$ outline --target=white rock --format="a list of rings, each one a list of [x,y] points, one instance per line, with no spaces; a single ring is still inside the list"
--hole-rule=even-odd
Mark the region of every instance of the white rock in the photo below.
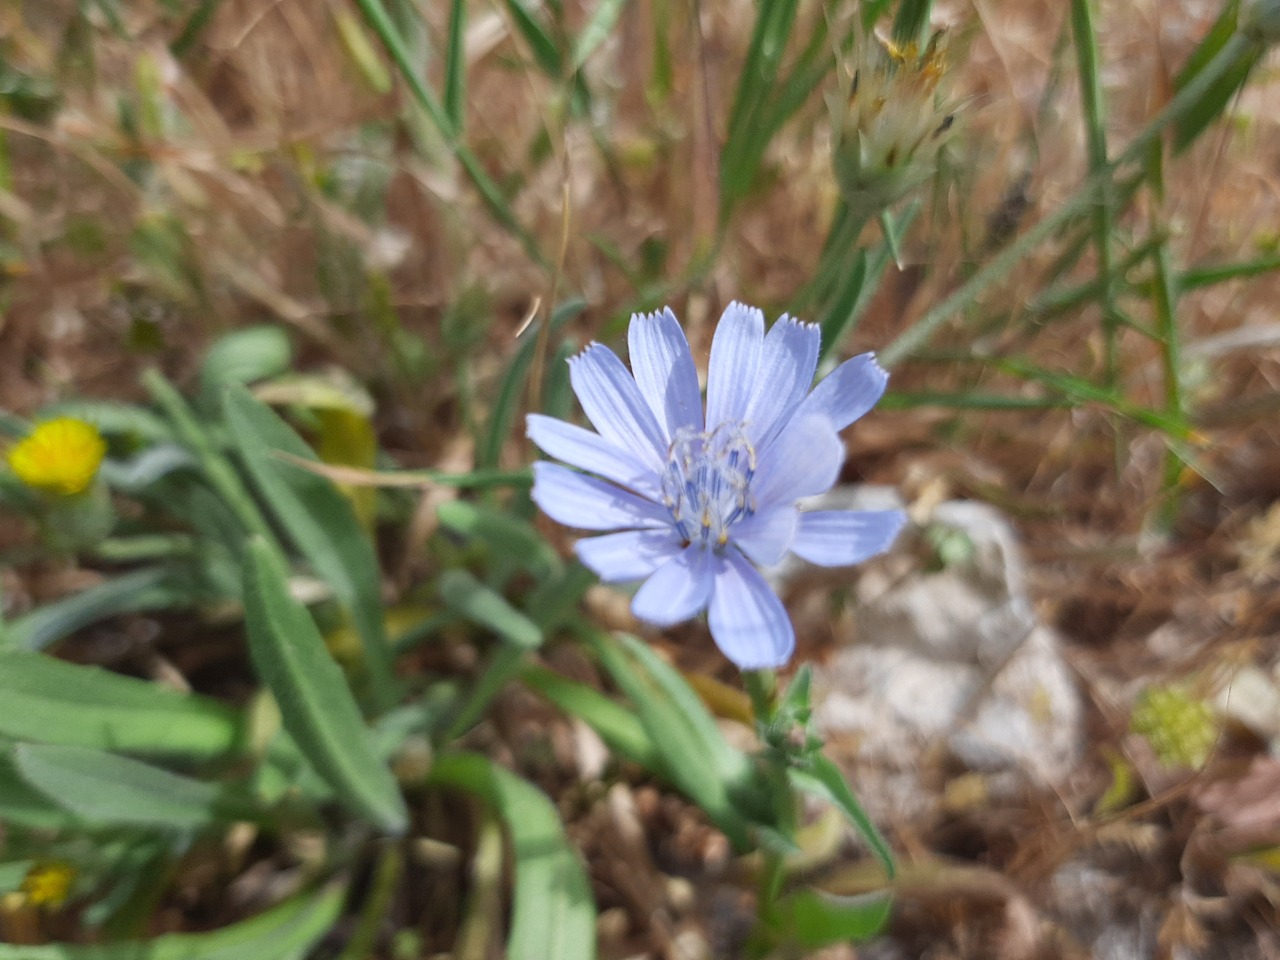
[[[814,716],[820,730],[831,742],[831,753],[852,768],[865,803],[874,810],[903,814],[924,805],[929,795],[920,779],[921,762],[929,750],[940,745],[969,768],[987,774],[1014,774],[1040,784],[1057,784],[1071,771],[1081,750],[1081,707],[1072,674],[1060,656],[1058,636],[1037,621],[1026,594],[1025,570],[1013,529],[995,509],[985,504],[955,501],[938,505],[930,522],[963,537],[973,546],[967,560],[933,572],[912,559],[906,538],[887,560],[856,573],[855,644],[840,650],[815,673]],[[820,508],[882,509],[896,506],[880,492],[841,489],[821,499]],[[1000,783],[1017,783],[1002,775]]]

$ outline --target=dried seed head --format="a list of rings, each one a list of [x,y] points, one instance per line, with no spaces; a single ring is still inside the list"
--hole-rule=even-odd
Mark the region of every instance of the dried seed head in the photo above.
[[[837,181],[847,201],[856,209],[872,214],[901,198],[936,171],[938,153],[953,131],[954,107],[942,91],[947,70],[942,32],[935,33],[922,52],[916,44],[898,45],[875,37],[862,42],[847,98],[832,104],[835,131],[833,163]]]

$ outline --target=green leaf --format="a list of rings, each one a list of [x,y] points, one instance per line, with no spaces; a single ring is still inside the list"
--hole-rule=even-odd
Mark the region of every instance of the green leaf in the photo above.
[[[3,632],[3,642],[8,647],[29,650],[41,650],[88,625],[118,614],[189,606],[193,599],[190,591],[183,586],[163,566],[139,570],[107,580],[91,588],[38,608],[7,624]]]
[[[29,860],[0,863],[0,895],[7,894],[18,890],[25,879],[34,861]]]
[[[293,359],[292,343],[283,328],[275,325],[258,325],[240,329],[221,337],[210,349],[201,368],[201,404],[210,411],[217,411],[222,389],[231,384],[246,384],[282,374],[290,369]]]
[[[598,0],[595,9],[574,42],[572,58],[572,66],[575,71],[581,68],[591,55],[608,36],[616,24],[627,0]]]
[[[443,97],[443,109],[453,129],[461,133],[464,127],[465,109],[466,54],[465,47],[467,0],[451,0],[448,44],[445,59],[445,77]]]
[[[792,943],[807,949],[816,949],[833,944],[867,940],[876,935],[884,926],[890,915],[892,899],[888,893],[876,893],[853,897],[837,896],[814,890],[802,890],[784,897],[774,905],[769,924],[784,943]]]
[[[541,666],[527,666],[521,673],[522,682],[564,712],[587,723],[615,753],[650,770],[663,771],[658,749],[641,722],[633,712],[588,685],[571,680]]]
[[[741,73],[728,125],[720,166],[720,186],[722,218],[748,190],[764,151],[761,134],[769,98],[776,84],[781,60],[793,27],[798,7],[796,0],[777,0],[759,5],[751,42]]]
[[[355,701],[343,675],[326,650],[322,636],[308,611],[289,595],[284,563],[268,544],[257,537],[249,543],[244,589],[249,648],[256,669],[277,700],[285,728],[315,769],[346,805],[390,833],[402,833],[408,825],[408,813],[391,770],[378,758]]]
[[[894,861],[890,848],[853,793],[838,765],[821,753],[812,755],[808,770],[793,768],[788,771],[788,776],[794,788],[823,799],[837,807],[865,839],[884,868],[888,879],[893,879],[896,873]]]
[[[480,539],[493,548],[498,556],[509,559],[540,581],[561,573],[564,568],[558,554],[538,533],[532,525],[508,514],[467,501],[453,500],[441,504],[437,511],[437,517],[442,526],[464,536]]]
[[[471,179],[490,211],[498,221],[520,240],[527,254],[538,264],[546,266],[545,258],[533,236],[520,225],[502,192],[485,170],[478,157],[459,138],[458,133],[437,96],[424,82],[410,54],[407,40],[388,14],[382,0],[355,0],[368,25],[379,37],[418,103],[443,137],[459,163]]]
[[[225,392],[223,409],[233,440],[256,487],[304,557],[333,590],[336,597],[348,611],[360,637],[372,688],[380,710],[390,707],[396,699],[391,648],[385,630],[380,593],[379,566],[373,547],[361,526],[350,501],[326,478],[278,456],[279,451],[314,463],[315,454],[283,420],[241,386],[232,385]]]
[[[43,830],[56,830],[77,825],[81,822],[72,815],[50,803],[47,797],[27,784],[15,765],[11,747],[0,746],[0,822],[7,826]]]
[[[255,917],[209,933],[163,935],[150,941],[92,945],[51,944],[40,946],[17,946],[0,944],[0,960],[302,960],[339,919],[346,892],[342,886],[332,885],[321,891],[303,893]]]
[[[0,650],[0,734],[17,739],[131,753],[209,759],[232,751],[240,739],[238,712],[214,700],[180,692],[97,668],[67,663],[42,654]]]
[[[478,795],[493,807],[504,822],[510,834],[515,861],[512,921],[505,954],[512,960],[592,960],[595,956],[596,932],[596,910],[585,871],[566,838],[557,809],[539,789],[478,754],[454,753],[438,757],[430,777],[432,783],[454,787]]]
[[[1243,84],[1265,50],[1260,44],[1251,47],[1250,54],[1237,60],[1229,71],[1215,80],[1182,117],[1174,124],[1174,148],[1177,153],[1186,148],[1220,115]],[[1241,3],[1237,0],[1228,0],[1214,24],[1174,80],[1174,91],[1180,91],[1198,77],[1237,33]]]
[[[717,823],[737,849],[747,849],[749,820],[763,812],[758,806],[763,793],[753,779],[750,758],[728,744],[709,712],[678,672],[638,639],[618,634],[618,644],[606,635],[593,635],[596,655],[632,703],[662,762],[662,772]]]
[[[20,743],[13,748],[14,765],[27,784],[67,811],[88,822],[105,825],[136,825],[179,830],[195,830],[221,820],[261,820],[261,810],[222,787],[179,775],[141,761],[83,747],[48,744]]]
[[[448,608],[468,620],[489,629],[521,650],[531,650],[541,646],[543,639],[542,631],[527,617],[508,603],[503,596],[480,582],[463,569],[446,570],[439,579],[438,595]]]
[[[551,34],[539,21],[535,15],[536,7],[527,0],[505,0],[506,7],[517,29],[529,45],[540,68],[551,78],[555,80],[563,79],[563,59],[560,50]]]

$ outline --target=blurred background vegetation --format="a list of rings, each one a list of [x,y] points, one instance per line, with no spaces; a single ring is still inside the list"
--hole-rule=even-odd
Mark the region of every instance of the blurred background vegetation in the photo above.
[[[951,496],[986,500],[1011,515],[1025,539],[1041,616],[1062,631],[1093,712],[1083,794],[1097,797],[1132,773],[1108,751],[1130,733],[1128,688],[1143,688],[1132,725],[1196,778],[1223,730],[1194,684],[1224,664],[1274,666],[1280,568],[1277,280],[1280,253],[1274,4],[977,2],[596,0],[197,0],[4,0],[0,13],[0,403],[9,436],[43,411],[90,409],[118,453],[181,430],[184,393],[201,421],[219,421],[222,384],[255,381],[331,465],[497,478],[528,464],[521,412],[571,413],[563,360],[591,339],[617,342],[631,313],[671,304],[702,358],[721,309],[733,298],[822,323],[825,361],[876,348],[894,373],[883,410],[852,430],[844,480],[894,483],[917,514]],[[238,568],[225,557],[202,568],[198,591],[135,578],[96,608],[32,621],[27,615],[123,578],[157,543],[102,544],[75,563],[42,545],[14,491],[0,520],[5,618],[23,625],[24,645],[245,705],[254,690],[238,618],[217,603],[239,599]],[[569,537],[544,525],[518,570],[476,532],[456,484],[348,489],[358,522],[375,540],[402,675],[449,677],[487,693],[453,715],[454,732],[469,731],[519,666],[490,661],[474,616],[444,616],[462,566],[525,611],[541,602],[527,582],[558,566]],[[262,904],[273,855],[226,836],[225,856],[192,857],[120,930],[131,933],[210,928]],[[472,734],[471,748],[514,766],[550,794],[578,849],[603,858],[588,785],[567,784],[534,729],[550,720],[518,695]],[[993,808],[968,827],[984,867],[1024,877],[1067,836],[1077,805],[1020,808],[1010,836]],[[494,846],[493,822],[438,799],[417,877],[456,878],[454,840],[482,867]],[[659,794],[646,795],[646,840],[704,885],[703,848],[724,840],[702,818]],[[926,133],[923,152],[880,151],[870,172],[850,172],[846,157],[870,90]],[[422,915],[412,942],[360,932],[354,943],[400,957],[449,950],[467,914],[456,891]],[[745,711],[714,651],[677,630],[665,647],[719,715]],[[804,657],[819,659],[845,639],[821,581],[790,592]],[[673,957],[680,923],[708,929],[723,900],[689,882],[662,933],[635,933],[630,948]],[[1275,832],[1251,840],[1250,923],[1275,906]],[[634,628],[615,596],[565,575],[565,596],[599,626]],[[1188,833],[1172,830],[1153,895],[1184,905]],[[1149,791],[1132,816],[1165,825],[1185,815],[1186,781]],[[70,912],[14,921],[9,937],[77,939],[84,931]],[[338,621],[322,625],[334,656],[358,663],[361,639]],[[531,531],[528,500],[481,493],[483,505],[504,517]],[[153,850],[123,842],[84,861],[152,863]],[[1188,907],[1168,934],[1194,944],[1205,920]],[[570,655],[553,665],[596,686],[600,679]],[[1223,867],[1197,895],[1231,899]],[[983,956],[952,930],[947,956]],[[358,675],[353,684],[376,703],[381,678]],[[328,946],[357,957],[348,928]],[[1180,643],[1150,641],[1172,623]],[[169,606],[188,612],[110,617]],[[903,826],[908,844],[937,845]]]

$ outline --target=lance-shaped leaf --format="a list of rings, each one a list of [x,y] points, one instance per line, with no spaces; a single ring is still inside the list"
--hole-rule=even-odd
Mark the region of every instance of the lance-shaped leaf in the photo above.
[[[289,594],[284,563],[269,544],[256,537],[248,546],[244,593],[250,651],[257,671],[277,699],[284,726],[313,767],[346,805],[390,833],[403,833],[409,816],[394,776],[378,756],[354,698],[341,671],[326,650],[322,636],[308,611]]]
[[[67,811],[88,822],[105,825],[138,825],[177,830],[196,830],[218,821],[261,819],[261,812],[247,799],[222,786],[182,776],[144,762],[101,751],[74,746],[22,743],[14,747],[14,765],[27,784]]]
[[[197,960],[301,960],[338,919],[346,892],[341,886],[334,885],[322,891],[303,893],[257,916],[218,930],[196,934],[167,934],[146,942],[126,942],[102,945],[49,944],[38,946],[0,945],[0,960]]]
[[[594,960],[596,911],[586,873],[567,840],[555,805],[538,789],[480,754],[454,753],[440,757],[433,768],[430,782],[456,787],[480,796],[496,810],[508,829],[515,858],[513,907],[507,954],[512,960]]]
[[[387,709],[396,701],[391,652],[383,621],[377,558],[349,500],[326,478],[281,458],[280,453],[305,460],[316,460],[314,453],[282,419],[241,386],[229,386],[224,396],[224,412],[235,446],[256,486],[293,542],[349,612],[361,639],[371,683],[379,709]]]
[[[214,700],[177,691],[94,667],[72,664],[42,654],[19,651],[0,651],[0,734],[16,739],[160,756],[183,756],[204,759],[220,756],[234,749],[241,735],[238,711]]]

